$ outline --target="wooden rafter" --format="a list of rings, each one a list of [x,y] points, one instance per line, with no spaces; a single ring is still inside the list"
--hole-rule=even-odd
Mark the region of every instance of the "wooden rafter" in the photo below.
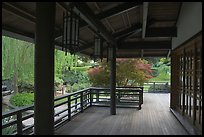
[[[101,20],[115,16],[124,12],[126,12],[137,7],[143,3],[141,2],[134,2],[128,3],[129,2],[122,4],[118,6],[103,12],[95,15],[95,17],[99,20]],[[61,5],[59,6],[65,9],[69,9],[65,7],[68,7],[65,3],[61,2],[58,2],[58,5]],[[60,30],[56,32],[56,39],[61,38],[62,30]],[[85,21],[81,21],[80,26],[80,28],[84,27],[88,25]]]
[[[142,38],[144,39],[145,38],[146,28],[147,21],[148,9],[148,2],[144,2],[143,5],[143,18],[142,31]]]
[[[95,30],[108,42],[112,45],[116,45],[116,41],[115,40],[111,35],[106,29],[101,22],[95,19],[95,16],[91,10],[86,3],[81,2],[73,4],[76,6],[73,9],[75,13],[80,14],[81,18],[89,24],[91,28],[92,27]]]

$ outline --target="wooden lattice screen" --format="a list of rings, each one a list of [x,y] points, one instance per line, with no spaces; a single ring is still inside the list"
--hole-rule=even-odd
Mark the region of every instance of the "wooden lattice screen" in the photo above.
[[[190,122],[198,128],[202,133],[202,34],[199,34],[201,35],[195,37],[187,42],[183,45],[172,52],[172,86],[171,91],[172,89],[171,107],[179,111],[183,116],[187,117]]]

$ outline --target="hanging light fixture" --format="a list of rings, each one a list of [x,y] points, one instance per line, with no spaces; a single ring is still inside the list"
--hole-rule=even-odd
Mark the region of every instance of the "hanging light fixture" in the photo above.
[[[96,59],[97,58],[101,58],[102,60],[103,57],[103,53],[102,55],[103,51],[103,48],[102,50],[103,46],[103,43],[101,38],[97,37],[95,37],[94,42],[94,58]]]
[[[68,13],[67,11],[63,13],[63,26],[62,43],[63,45],[62,50],[66,52],[66,56],[67,54],[68,49],[72,55],[73,53],[74,55],[75,51],[79,45],[79,24],[80,16],[76,14],[73,12],[73,8],[71,8],[71,9]]]

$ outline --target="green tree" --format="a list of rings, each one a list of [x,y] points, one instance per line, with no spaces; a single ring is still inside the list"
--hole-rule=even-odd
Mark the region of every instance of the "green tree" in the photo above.
[[[18,40],[11,38],[2,36],[2,79],[9,79],[13,81],[14,91],[18,92],[18,82],[22,81],[31,82],[33,83],[33,78],[34,71],[33,66],[34,68],[34,51],[33,44],[23,41]]]

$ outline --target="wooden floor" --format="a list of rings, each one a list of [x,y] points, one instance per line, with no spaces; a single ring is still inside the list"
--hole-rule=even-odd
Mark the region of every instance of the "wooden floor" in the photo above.
[[[135,108],[116,108],[116,115],[110,115],[110,107],[91,107],[75,117],[69,122],[55,131],[55,135],[186,135],[188,134],[177,120],[170,111],[169,109],[170,93],[163,94],[149,93],[144,93],[144,100],[141,111]]]

